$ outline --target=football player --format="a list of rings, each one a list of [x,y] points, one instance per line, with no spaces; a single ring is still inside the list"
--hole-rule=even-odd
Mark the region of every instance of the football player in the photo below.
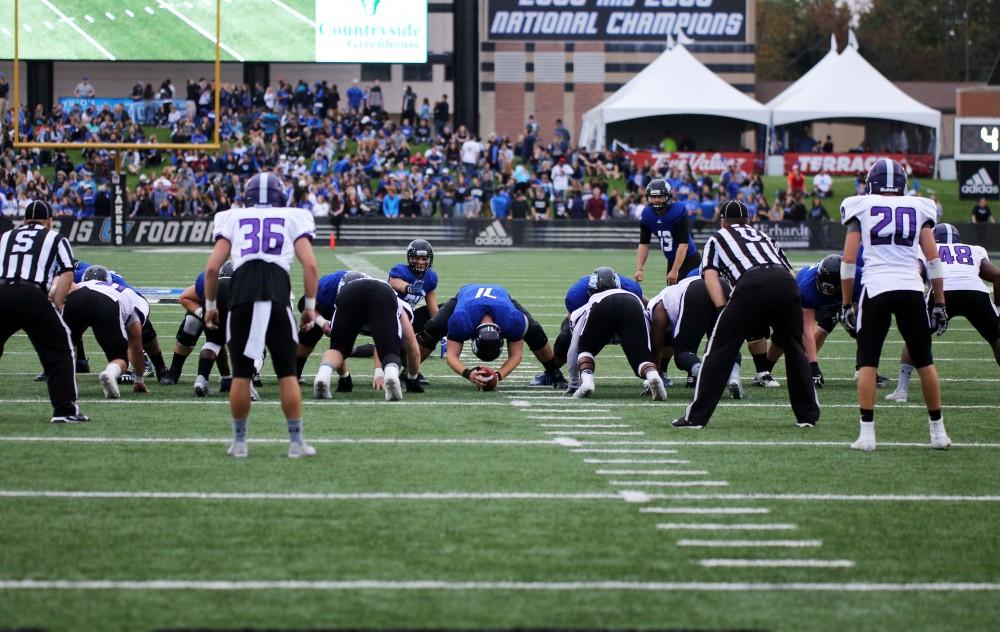
[[[447,336],[446,355],[449,367],[479,387],[485,377],[476,370],[466,368],[459,358],[464,342],[471,340],[473,350],[479,359],[488,362],[498,358],[505,339],[508,343],[508,359],[498,372],[500,380],[506,378],[522,359],[524,342],[526,342],[551,379],[551,383],[557,388],[566,388],[567,382],[560,369],[562,363],[557,360],[543,328],[502,286],[491,284],[469,284],[461,288],[456,296],[443,305],[435,316],[428,321],[417,335],[422,359],[428,357],[441,338]]]
[[[433,247],[427,240],[419,239],[411,241],[406,250],[406,262],[395,265],[389,272],[388,280],[401,299],[409,304],[413,312],[412,328],[416,331],[420,330],[428,320],[437,314],[439,307],[437,300],[436,289],[439,283],[437,272],[432,269],[434,257]],[[422,384],[428,384],[422,373],[417,380]],[[426,304],[417,307],[422,300]]]
[[[233,440],[228,450],[230,457],[245,458],[248,454],[246,435],[251,402],[251,377],[262,364],[266,347],[279,382],[280,396],[290,438],[288,457],[295,458],[313,456],[317,451],[303,441],[301,393],[297,382],[295,357],[297,330],[290,303],[291,287],[289,272],[293,258],[297,258],[303,266],[305,306],[301,321],[303,325],[314,322],[318,279],[318,270],[311,243],[315,232],[314,219],[308,210],[285,207],[286,197],[280,178],[265,171],[250,177],[243,194],[244,207],[220,212],[215,217],[215,245],[205,268],[205,326],[216,330],[220,325],[218,298],[219,271],[226,260],[232,254],[234,272],[230,282],[227,340],[233,368],[233,381],[230,394]]]
[[[588,283],[589,300],[585,305],[573,311],[570,317],[573,339],[571,346],[571,354],[576,351],[575,363],[579,365],[581,384],[573,394],[574,398],[590,397],[596,389],[594,377],[595,357],[613,338],[617,338],[635,374],[647,384],[654,400],[667,400],[667,393],[657,366],[652,360],[648,315],[642,300],[633,293],[623,288],[618,274],[611,267],[598,267],[590,276]]]
[[[667,262],[666,283],[670,285],[687,276],[690,271],[699,267],[700,257],[689,224],[687,211],[683,201],[669,204],[672,194],[671,187],[666,180],[658,178],[649,182],[646,189],[647,205],[641,213],[640,240],[637,250],[635,280],[641,282],[644,277],[644,267],[648,257],[649,247],[652,237],[656,236]]]
[[[140,367],[144,365],[144,357],[142,347],[142,327],[148,318],[149,306],[146,300],[131,288],[115,283],[109,270],[102,265],[88,266],[80,281],[66,299],[63,316],[75,345],[82,346],[82,335],[88,329],[92,329],[97,342],[104,352],[108,363],[99,376],[104,395],[109,399],[121,398],[117,378],[126,371],[130,360],[133,366]],[[144,381],[144,373],[140,370],[134,375],[133,392],[149,393]]]
[[[839,318],[849,332],[856,332],[859,373],[857,389],[861,418],[859,436],[851,448],[870,452],[876,448],[874,413],[877,369],[884,341],[893,317],[910,353],[912,364],[918,371],[928,412],[931,447],[945,450],[951,443],[943,423],[939,382],[931,351],[931,330],[942,335],[949,325],[944,288],[944,266],[937,251],[932,230],[936,220],[936,208],[929,199],[905,195],[907,176],[901,165],[892,159],[880,159],[867,171],[866,194],[846,198],[841,205],[842,222],[847,228],[841,271],[842,305]],[[863,289],[856,308],[853,304],[857,253],[864,245],[865,263],[862,275]],[[929,313],[923,297],[924,285],[918,263],[921,251],[927,262],[927,274],[932,287],[931,308]]]
[[[686,386],[693,389],[702,364],[697,352],[703,339],[709,336],[714,328],[719,311],[711,299],[704,282],[699,276],[688,276],[676,285],[669,286],[648,302],[647,309],[651,324],[652,356],[658,366],[666,354],[672,349],[675,365],[687,373]],[[740,357],[737,353],[728,381],[728,391],[732,399],[744,399],[745,395],[740,379]],[[730,290],[729,284],[724,279],[719,281],[727,301]]]
[[[337,295],[341,280],[348,271],[339,270],[333,273],[325,275],[319,279],[316,301],[317,316],[315,326],[311,325],[300,329],[298,335],[299,339],[296,354],[296,373],[299,384],[303,382],[302,375],[305,365],[313,350],[325,333],[329,332],[328,322],[333,316]],[[353,388],[353,380],[345,359],[337,368],[338,378],[336,392],[351,392]],[[305,309],[305,301],[304,297],[298,300],[298,310],[302,313]]]
[[[415,377],[419,368],[419,351],[415,344],[407,346],[407,376],[400,376],[404,337],[413,338],[408,304],[400,300],[387,282],[371,278],[360,272],[350,271],[343,275],[339,285],[334,311],[329,322],[318,321],[330,337],[330,349],[325,352],[314,382],[314,396],[318,399],[329,399],[331,374],[340,367],[353,348],[358,334],[365,328],[371,333],[376,349],[376,357],[381,369],[381,385],[384,389],[386,401],[402,401],[402,384],[406,384],[408,391],[423,392]]]
[[[1000,303],[1000,268],[989,261],[988,255],[984,248],[962,243],[958,230],[952,224],[938,224],[934,229],[934,238],[938,245],[938,255],[944,269],[944,290],[949,320],[957,316],[964,316],[990,346],[996,360],[1000,365],[1000,319],[997,308]],[[886,396],[887,401],[907,402],[909,382],[914,366],[908,349],[904,345],[899,372],[899,381],[895,391]],[[993,282],[994,300],[990,302],[990,292],[983,280]],[[929,296],[928,309],[934,309]]]
[[[587,304],[590,298],[588,287],[591,274],[583,276],[568,289],[564,301],[567,313],[560,327],[560,331],[553,344],[553,350],[556,361],[561,365],[567,363],[569,348],[573,336],[569,317],[574,311]],[[633,293],[645,304],[646,300],[642,293],[642,287],[634,280],[628,277],[623,278],[619,275],[621,288]],[[569,384],[566,388],[568,393],[574,393],[579,388],[579,374],[574,372],[576,365],[575,360],[571,363]],[[543,372],[532,379],[530,386],[548,386],[553,384],[548,374]]]

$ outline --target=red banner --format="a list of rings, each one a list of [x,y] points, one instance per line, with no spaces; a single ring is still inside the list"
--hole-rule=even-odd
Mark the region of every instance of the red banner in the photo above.
[[[681,167],[689,163],[694,173],[701,173],[720,174],[727,170],[730,164],[735,164],[738,170],[751,174],[763,170],[763,155],[749,152],[675,152],[665,153],[659,152],[652,154],[657,169],[662,170],[666,168]]]
[[[855,175],[859,173],[865,173],[878,159],[889,158],[909,166],[915,176],[928,177],[933,175],[934,167],[934,156],[930,154],[907,154],[845,153],[785,153],[784,157],[786,173],[791,171],[793,165],[798,164],[801,172],[805,174],[813,174],[825,171],[832,175]]]

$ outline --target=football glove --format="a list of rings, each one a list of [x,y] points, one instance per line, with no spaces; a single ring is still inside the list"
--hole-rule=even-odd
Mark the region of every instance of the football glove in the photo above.
[[[857,331],[856,314],[853,305],[848,304],[841,306],[838,317],[845,329],[852,337],[856,336]]]
[[[934,305],[931,311],[931,326],[935,331],[938,336],[944,334],[948,327],[948,316],[945,304],[939,303]]]
[[[811,371],[814,384],[814,387],[818,389],[823,387],[825,384],[825,380],[823,375],[817,363],[811,363]]]
[[[417,280],[409,285],[409,293],[416,296],[426,296],[426,293],[423,288],[423,280]]]

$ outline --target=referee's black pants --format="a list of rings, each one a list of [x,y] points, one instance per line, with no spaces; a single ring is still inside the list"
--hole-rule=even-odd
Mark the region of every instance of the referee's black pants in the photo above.
[[[80,414],[76,403],[77,393],[73,352],[71,347],[69,330],[41,287],[26,284],[0,285],[0,356],[2,356],[4,343],[18,330],[24,330],[35,349],[48,378],[47,385],[54,416],[64,416]]]
[[[801,300],[796,280],[784,267],[768,265],[754,268],[742,275],[736,284],[729,302],[720,314],[708,346],[697,381],[694,399],[687,408],[686,417],[689,421],[706,424],[716,408],[725,387],[732,368],[733,359],[750,332],[767,325],[773,329],[775,342],[785,350],[786,375],[790,402],[797,422],[815,423],[819,418],[819,408],[811,372],[802,342],[803,321]]]

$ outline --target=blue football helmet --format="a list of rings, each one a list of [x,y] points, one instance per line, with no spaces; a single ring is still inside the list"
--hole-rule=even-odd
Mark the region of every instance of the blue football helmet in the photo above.
[[[500,327],[494,323],[483,323],[476,327],[472,340],[472,349],[474,354],[481,360],[488,362],[495,360],[500,355],[503,345],[503,339]]]
[[[234,265],[232,260],[227,260],[220,269],[219,274],[219,278],[232,278],[234,271]]]
[[[106,267],[99,265],[92,265],[84,272],[83,281],[97,280],[103,282],[111,282],[112,280],[111,271]]]
[[[947,223],[936,224],[933,230],[934,237],[936,242],[942,244],[947,244],[960,243],[961,240],[959,232],[955,226]]]
[[[907,181],[906,171],[899,162],[886,158],[877,160],[868,171],[866,179],[866,190],[868,194],[884,194],[903,195],[906,189]]]
[[[260,206],[271,207],[285,207],[287,199],[284,190],[284,186],[280,178],[273,173],[263,172],[251,177],[246,186],[243,198],[245,207],[256,207]]]
[[[338,293],[348,284],[356,280],[373,278],[366,273],[358,271],[348,271],[342,276],[338,285]]]
[[[592,295],[596,293],[612,289],[621,289],[621,281],[619,276],[611,267],[598,267],[590,276],[588,283],[588,294]]]

